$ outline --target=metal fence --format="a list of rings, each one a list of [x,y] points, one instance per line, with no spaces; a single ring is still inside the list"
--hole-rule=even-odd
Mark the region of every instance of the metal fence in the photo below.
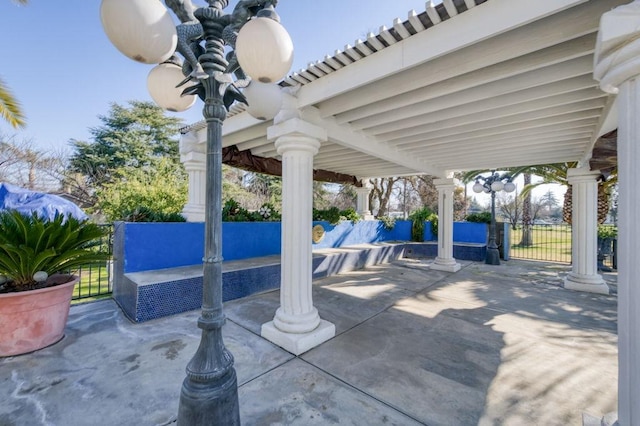
[[[571,225],[564,223],[559,224],[537,224],[530,227],[527,235],[523,225],[518,225],[516,229],[510,228],[510,256],[517,259],[536,260],[571,264],[572,258],[572,230]],[[617,241],[614,237],[605,239],[598,239],[598,266],[600,270],[617,269]]]
[[[99,225],[109,231],[106,234],[102,239],[99,248],[100,252],[107,253],[110,255],[108,260],[101,262],[84,265],[79,268],[74,273],[80,277],[80,281],[74,288],[73,300],[78,301],[87,301],[87,300],[106,296],[112,294],[112,270],[113,224]]]

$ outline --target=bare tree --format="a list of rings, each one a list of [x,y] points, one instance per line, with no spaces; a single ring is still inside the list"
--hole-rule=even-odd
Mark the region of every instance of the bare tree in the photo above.
[[[374,206],[374,201],[378,201],[378,209],[376,217],[382,217],[388,215],[389,204],[393,191],[394,184],[402,178],[393,177],[388,178],[380,178],[370,179],[372,189],[369,195],[369,201],[371,206]]]

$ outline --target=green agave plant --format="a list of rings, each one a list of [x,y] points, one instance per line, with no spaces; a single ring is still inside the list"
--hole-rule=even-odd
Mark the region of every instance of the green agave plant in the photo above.
[[[50,275],[58,272],[67,273],[82,265],[93,262],[106,260],[109,255],[95,251],[96,246],[100,244],[100,238],[106,235],[105,231],[99,226],[87,221],[80,221],[74,218],[58,215],[52,220],[41,218],[34,214],[30,216],[23,215],[16,211],[0,211],[0,274],[8,278],[11,286],[19,292],[33,288],[36,283],[34,276],[35,272],[43,271]]]

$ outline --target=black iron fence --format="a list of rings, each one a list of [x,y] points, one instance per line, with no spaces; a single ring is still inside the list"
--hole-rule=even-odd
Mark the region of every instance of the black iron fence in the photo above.
[[[517,259],[536,260],[571,264],[572,256],[572,230],[571,225],[564,223],[559,224],[549,223],[539,223],[526,227],[520,225],[510,229],[510,256]],[[617,269],[617,239],[613,238],[598,238],[598,265],[600,270]]]
[[[99,247],[99,250],[110,255],[108,260],[101,262],[84,265],[79,268],[75,272],[81,279],[74,289],[73,299],[76,301],[87,301],[87,300],[106,296],[112,294],[112,263],[113,231],[113,224],[100,225],[109,231],[103,238]]]

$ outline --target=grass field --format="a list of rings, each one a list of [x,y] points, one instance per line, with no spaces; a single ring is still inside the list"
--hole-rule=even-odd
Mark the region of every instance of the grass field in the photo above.
[[[110,296],[112,290],[109,282],[110,274],[108,264],[103,262],[98,264],[91,264],[81,267],[79,271],[73,273],[80,276],[80,281],[74,289],[73,299],[73,303],[85,302]]]
[[[567,263],[571,263],[571,225],[562,224],[558,225],[544,225],[533,226],[532,235],[533,245],[529,246],[519,246],[522,236],[522,226],[515,230],[511,229],[510,234],[511,250],[510,254],[512,258],[538,260]]]

